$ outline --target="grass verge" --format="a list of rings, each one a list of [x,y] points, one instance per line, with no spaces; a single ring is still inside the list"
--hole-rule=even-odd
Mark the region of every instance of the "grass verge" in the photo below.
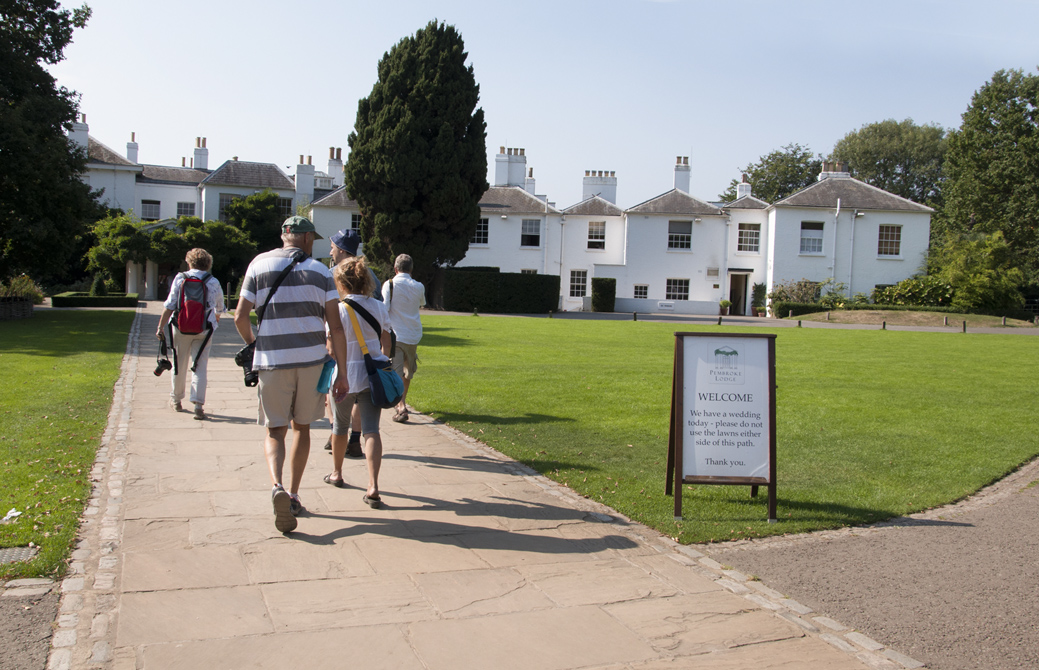
[[[777,334],[778,524],[767,525],[766,496],[750,499],[748,486],[684,486],[684,521],[673,520],[673,500],[664,494],[671,376],[675,330],[734,332],[740,328],[653,323],[423,315],[425,331],[420,350],[421,369],[409,394],[410,403],[581,493],[687,544],[806,531],[873,522],[957,500],[992,482],[1039,454],[1039,439],[1027,418],[1038,402],[1039,339],[1009,335],[813,329],[748,329]]]
[[[12,508],[23,513],[15,521],[0,525],[0,548],[36,545],[41,549],[32,561],[0,565],[0,578],[60,576],[78,528],[78,523],[91,489],[90,473],[107,419],[134,311],[37,311],[31,319],[0,322],[0,368],[5,383],[0,386],[0,462],[3,468],[3,486],[0,492],[2,515]]]

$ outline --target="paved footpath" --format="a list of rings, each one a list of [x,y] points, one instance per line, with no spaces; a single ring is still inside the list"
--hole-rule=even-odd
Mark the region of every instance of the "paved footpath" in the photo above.
[[[328,434],[327,421],[314,426],[314,443],[300,496],[308,511],[288,536],[275,531],[254,390],[246,388],[232,358],[240,343],[230,318],[224,320],[212,345],[206,422],[168,408],[169,376],[153,376],[158,301],[138,310],[105,436],[92,474],[96,483],[69,575],[61,584],[62,600],[47,668],[111,668],[115,669],[356,667],[436,670],[466,668],[520,669],[815,668],[830,670],[915,667],[919,664],[754,581],[570,491],[473,440],[416,413],[409,424],[381,423],[386,451],[381,480],[384,509],[372,510],[361,501],[366,477],[364,461],[347,459],[343,475],[353,486],[343,490],[322,483],[332,458],[321,448]]]

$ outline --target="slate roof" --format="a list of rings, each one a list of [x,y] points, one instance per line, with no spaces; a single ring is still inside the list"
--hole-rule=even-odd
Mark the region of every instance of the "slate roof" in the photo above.
[[[341,186],[324,196],[316,199],[312,202],[312,206],[323,206],[352,208],[359,208],[358,203],[348,197],[345,186]]]
[[[118,153],[92,137],[88,136],[88,161],[92,163],[98,163],[110,165],[127,166],[136,166],[137,164],[127,159]]]
[[[137,176],[137,182],[144,183],[178,184],[187,185],[197,185],[201,182],[210,174],[210,170],[205,170],[183,167],[174,167],[151,165],[142,165],[143,170],[141,174]]]
[[[932,213],[933,209],[893,194],[850,177],[827,177],[773,204],[774,207],[835,208],[839,197],[842,208],[866,210],[903,211]]]
[[[510,186],[491,186],[484,194],[479,203],[482,210],[489,210],[503,214],[558,214],[562,212],[544,201],[532,195],[520,187]]]
[[[295,191],[294,182],[276,165],[268,163],[258,163],[254,162],[227,160],[200,183],[207,185],[223,185],[278,189]]]
[[[576,215],[601,216],[619,216],[623,215],[623,210],[614,204],[596,195],[593,195],[579,203],[563,210],[563,214]]]
[[[673,189],[668,192],[626,210],[630,214],[660,214],[689,216],[700,215],[723,215],[722,209],[697,199],[678,189]]]
[[[726,209],[766,209],[770,204],[751,195],[747,195],[729,203],[724,203],[722,206]]]

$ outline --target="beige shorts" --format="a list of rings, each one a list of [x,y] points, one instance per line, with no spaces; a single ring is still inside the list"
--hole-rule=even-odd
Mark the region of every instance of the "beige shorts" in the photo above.
[[[398,342],[395,345],[396,349],[392,365],[394,370],[398,372],[403,379],[412,380],[417,369],[417,345]]]
[[[259,399],[258,424],[268,427],[279,427],[288,426],[291,421],[298,425],[307,425],[324,417],[325,401],[325,394],[318,392],[317,387],[322,371],[323,363],[308,367],[258,371],[259,377],[258,395]]]

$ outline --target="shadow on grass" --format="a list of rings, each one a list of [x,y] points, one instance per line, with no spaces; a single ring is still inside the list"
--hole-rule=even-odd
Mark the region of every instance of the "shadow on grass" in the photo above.
[[[135,315],[133,311],[38,311],[32,318],[0,322],[0,353],[60,357],[79,355],[86,352],[95,353],[124,353],[127,346],[127,337]]]
[[[470,346],[474,343],[468,338],[454,336],[443,334],[456,329],[423,326],[421,347],[434,346]]]
[[[441,412],[434,409],[425,410],[440,421],[450,424],[455,428],[464,431],[464,422],[483,423],[494,425],[506,425],[575,422],[574,418],[530,413],[520,416],[503,417],[491,415],[459,414],[447,412]]]

